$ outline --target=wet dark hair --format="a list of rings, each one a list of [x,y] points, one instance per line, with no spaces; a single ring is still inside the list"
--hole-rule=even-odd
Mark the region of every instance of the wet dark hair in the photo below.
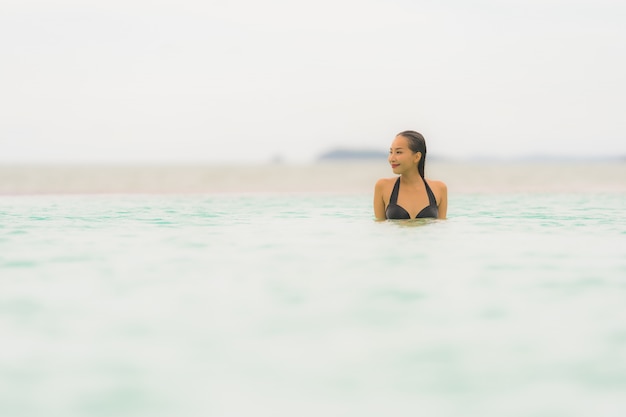
[[[414,152],[421,152],[422,155],[417,165],[418,171],[421,177],[424,178],[425,174],[425,167],[426,153],[427,153],[425,140],[422,134],[415,131],[410,130],[406,130],[397,134],[397,136],[401,136],[406,138],[408,142],[409,149]]]

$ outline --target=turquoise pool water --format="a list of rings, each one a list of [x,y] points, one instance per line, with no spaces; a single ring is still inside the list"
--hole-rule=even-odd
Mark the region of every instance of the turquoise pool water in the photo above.
[[[623,416],[626,410],[626,198],[623,194],[528,193],[455,195],[451,201],[448,221],[372,221],[370,194],[128,195],[0,196],[0,415],[9,417],[170,416],[481,416]]]

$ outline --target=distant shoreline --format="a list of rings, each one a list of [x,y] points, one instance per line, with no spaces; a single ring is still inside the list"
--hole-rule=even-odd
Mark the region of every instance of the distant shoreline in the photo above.
[[[428,161],[453,162],[463,163],[476,162],[519,162],[523,163],[536,162],[556,163],[565,162],[585,163],[594,162],[613,162],[626,163],[626,155],[612,156],[574,156],[552,155],[548,154],[542,155],[523,155],[512,157],[480,156],[472,156],[465,158],[457,158],[428,154]],[[364,149],[350,149],[338,148],[323,153],[316,158],[316,162],[341,161],[349,161],[356,160],[365,162],[370,161],[386,160],[389,153],[378,150]]]

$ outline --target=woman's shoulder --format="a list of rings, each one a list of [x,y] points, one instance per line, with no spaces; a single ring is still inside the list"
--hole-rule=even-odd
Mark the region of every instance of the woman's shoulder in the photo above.
[[[377,188],[382,188],[387,187],[393,184],[397,179],[397,177],[391,177],[387,178],[381,178],[377,180],[376,185]]]
[[[426,180],[431,188],[431,189],[436,190],[447,191],[447,186],[443,181],[431,179],[426,179]]]
[[[398,177],[393,177],[389,178],[381,178],[377,180],[374,191],[376,196],[380,196],[384,199],[387,199],[383,196],[386,196],[390,194],[397,178]]]

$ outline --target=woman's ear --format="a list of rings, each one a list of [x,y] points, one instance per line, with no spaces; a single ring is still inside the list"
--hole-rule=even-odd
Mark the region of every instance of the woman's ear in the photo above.
[[[421,160],[422,156],[422,153],[419,151],[415,153],[414,157],[414,159],[415,157],[414,162],[417,163]]]

